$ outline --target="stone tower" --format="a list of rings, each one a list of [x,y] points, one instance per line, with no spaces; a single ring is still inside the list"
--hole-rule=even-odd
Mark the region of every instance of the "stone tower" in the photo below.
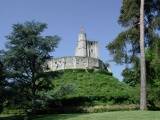
[[[87,44],[87,39],[86,34],[83,29],[82,27],[78,36],[78,40],[76,49],[75,56],[80,56],[87,57],[87,46],[86,42]]]
[[[47,60],[47,64],[48,68],[52,71],[62,70],[69,69],[92,69],[107,70],[106,66],[98,57],[98,42],[96,41],[88,41],[86,34],[83,29],[82,27],[78,36],[77,44],[75,54],[75,56],[68,56],[57,58],[52,58]]]
[[[78,38],[77,47],[76,46],[75,56],[90,57],[94,58],[98,58],[98,42],[96,41],[88,41],[87,38],[86,33],[85,33],[83,28],[81,28]]]

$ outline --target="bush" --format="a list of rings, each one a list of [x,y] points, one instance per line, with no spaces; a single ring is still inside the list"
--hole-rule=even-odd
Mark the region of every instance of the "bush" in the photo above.
[[[2,113],[1,114],[15,115],[23,115],[24,113],[24,109],[12,108],[6,108],[8,107],[4,108]]]
[[[0,114],[3,110],[3,105],[0,104]]]
[[[114,111],[118,111],[122,110],[120,111],[124,110],[122,111],[129,110],[135,110],[139,109],[139,106],[134,104],[127,105],[123,104],[119,105],[118,104],[116,105],[104,105],[88,106],[66,106],[54,107],[46,109],[37,110],[36,113],[37,114],[50,114],[57,113],[55,114],[59,113],[63,114],[64,113],[94,113],[101,112]]]

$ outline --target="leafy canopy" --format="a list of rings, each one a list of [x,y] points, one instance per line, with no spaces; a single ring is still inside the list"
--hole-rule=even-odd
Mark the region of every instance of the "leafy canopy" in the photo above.
[[[135,59],[135,57],[139,55],[140,51],[139,44],[139,28],[140,4],[140,0],[123,0],[123,1],[118,22],[123,28],[126,28],[120,33],[119,33],[117,37],[111,42],[107,45],[107,47],[110,52],[113,56],[114,61],[115,61],[118,63],[133,63]],[[145,11],[145,47],[154,47],[155,40],[156,40],[160,39],[158,33],[157,35],[157,30],[159,30],[160,28],[160,1],[158,0],[146,0],[145,3],[145,7],[144,5]]]
[[[136,86],[140,83],[139,78],[140,80],[140,66],[139,59],[140,51],[139,42],[140,34],[139,36],[140,31],[139,27],[140,9],[140,0],[123,0],[123,1],[118,22],[124,29],[121,33],[119,33],[115,39],[107,45],[107,48],[113,56],[113,60],[118,63],[123,64],[123,63],[130,64],[131,62],[131,66],[123,70],[122,74],[124,78],[123,81],[131,86]],[[160,108],[159,98],[160,84],[159,85],[160,71],[160,53],[160,33],[159,35],[160,27],[160,0],[145,0],[144,9],[144,28],[145,34],[144,38],[145,44],[146,66],[147,81],[148,85],[147,87],[148,95],[148,101],[149,105],[155,108],[158,107]]]
[[[48,78],[49,76],[44,72],[47,68],[45,65],[46,59],[50,58],[50,52],[53,52],[57,46],[60,39],[58,36],[42,36],[42,32],[47,28],[47,24],[33,21],[30,22],[20,23],[12,25],[12,32],[6,37],[8,42],[6,46],[6,50],[4,52],[4,56],[3,58],[4,64],[7,69],[8,75],[8,79],[15,83],[15,86],[17,90],[17,93],[19,90],[19,95],[23,96],[24,97],[20,98],[22,101],[22,98],[30,100],[35,100],[36,98],[36,93],[41,90],[45,90],[50,89],[51,85]]]

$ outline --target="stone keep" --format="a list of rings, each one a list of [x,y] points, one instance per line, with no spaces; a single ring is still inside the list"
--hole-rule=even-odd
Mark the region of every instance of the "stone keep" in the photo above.
[[[78,37],[77,48],[76,46],[75,56],[90,57],[94,58],[98,58],[98,42],[96,41],[88,41],[87,39],[86,32],[85,34],[84,30],[81,30]]]
[[[107,70],[107,69],[104,63],[99,59],[98,58],[98,42],[96,41],[88,41],[85,33],[84,30],[81,30],[78,36],[77,45],[76,44],[75,56],[67,56],[59,58],[53,58],[48,60],[47,63],[48,68],[52,71],[62,70],[67,69],[96,69]]]

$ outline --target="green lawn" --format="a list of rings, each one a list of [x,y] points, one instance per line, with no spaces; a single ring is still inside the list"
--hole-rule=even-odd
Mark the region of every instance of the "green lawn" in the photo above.
[[[160,111],[143,111],[145,112],[139,111],[119,111],[117,112],[108,112],[100,113],[84,114],[66,114],[52,115],[42,116],[36,119],[33,120],[160,120]]]

